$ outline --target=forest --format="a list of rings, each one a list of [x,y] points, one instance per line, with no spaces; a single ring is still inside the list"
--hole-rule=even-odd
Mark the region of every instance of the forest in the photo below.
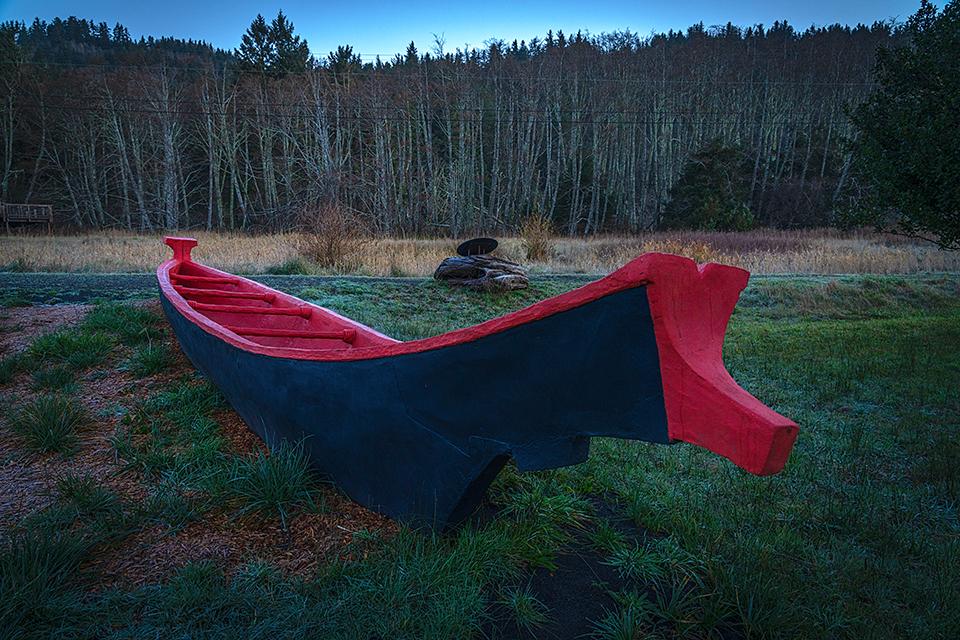
[[[850,164],[851,110],[870,93],[877,47],[895,47],[904,36],[895,24],[814,27],[801,31],[788,24],[703,26],[646,36],[630,32],[594,34],[552,32],[521,42],[490,41],[476,50],[449,49],[440,37],[425,47],[411,43],[404,55],[366,62],[346,44],[322,58],[314,57],[282,13],[271,22],[256,18],[236,51],[217,50],[206,43],[165,38],[132,39],[125,27],[74,18],[0,25],[2,196],[4,202],[53,203],[61,225],[82,229],[232,229],[274,231],[296,228],[310,211],[336,209],[374,233],[387,236],[453,236],[468,232],[510,232],[533,215],[548,220],[558,232],[573,236],[687,226],[719,229],[758,226],[797,228],[832,224],[838,206],[856,187]],[[733,220],[688,221],[672,202],[685,175],[707,171],[743,209]]]

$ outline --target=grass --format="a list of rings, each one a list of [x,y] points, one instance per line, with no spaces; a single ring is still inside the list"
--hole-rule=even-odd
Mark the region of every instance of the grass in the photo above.
[[[110,336],[104,333],[88,333],[75,330],[62,330],[44,335],[34,340],[27,351],[27,355],[42,363],[63,363],[75,370],[83,370],[104,362],[114,347],[114,343]]]
[[[297,508],[316,508],[314,482],[307,457],[302,445],[279,444],[270,455],[259,452],[254,457],[239,457],[234,460],[227,489],[228,496],[237,503],[239,516],[254,515],[279,517],[282,528],[286,530],[290,516]]]
[[[75,389],[75,384],[76,375],[74,370],[69,365],[53,365],[48,367],[36,370],[32,375],[34,389],[40,391],[56,391],[61,392]]]
[[[537,630],[545,625],[549,620],[547,608],[532,592],[528,586],[523,588],[517,587],[506,587],[501,594],[500,603],[511,613],[518,626],[529,634],[536,634]]]
[[[154,375],[163,371],[172,365],[174,360],[173,355],[168,347],[161,343],[144,345],[138,348],[132,355],[127,364],[128,370],[134,375],[141,378]]]
[[[65,610],[74,609],[80,599],[77,590],[80,573],[79,568],[91,545],[90,540],[69,532],[34,531],[15,535],[0,545],[0,627],[9,639],[71,634],[71,629],[61,626]]]
[[[44,395],[14,409],[9,419],[9,423],[12,429],[23,441],[26,447],[39,453],[56,452],[67,455],[73,453],[79,441],[79,431],[89,423],[89,418],[85,410],[73,400],[59,395]]]
[[[595,438],[586,464],[523,475],[508,465],[491,488],[492,515],[444,536],[404,529],[391,538],[365,531],[352,532],[348,545],[323,556],[316,572],[292,578],[261,559],[230,569],[206,561],[189,564],[168,579],[136,588],[89,591],[96,579],[79,568],[102,548],[91,543],[127,530],[162,525],[170,536],[212,512],[276,519],[287,525],[297,512],[316,509],[316,485],[295,451],[239,457],[231,451],[214,418],[224,407],[218,392],[192,375],[148,387],[129,409],[114,440],[122,463],[142,473],[148,490],[143,504],[129,505],[81,473],[63,476],[54,488],[57,503],[30,522],[34,537],[5,536],[0,557],[0,622],[11,637],[381,637],[426,638],[483,637],[492,607],[506,611],[519,629],[543,636],[556,615],[529,583],[530,571],[554,569],[561,553],[597,553],[624,581],[612,591],[613,604],[592,623],[597,638],[747,637],[752,638],[944,638],[960,636],[957,504],[960,485],[960,395],[960,279],[955,276],[764,279],[745,292],[728,333],[724,359],[739,383],[802,426],[787,470],[773,477],[754,477],[707,452],[688,445],[668,447]],[[378,283],[335,280],[308,289],[308,297],[407,340],[486,319],[577,285],[575,280],[535,280],[533,288],[518,295],[469,294],[421,281]],[[99,322],[85,329],[137,353],[155,343]],[[44,537],[60,528],[62,549]],[[600,495],[615,513],[597,512]],[[49,356],[41,362],[68,367],[67,361]]]
[[[16,376],[23,371],[27,370],[29,366],[29,359],[23,354],[11,354],[0,359],[0,386],[6,385],[13,381]]]
[[[529,263],[535,272],[596,274],[609,272],[642,252],[659,251],[685,254],[699,261],[718,261],[741,266],[756,274],[785,273],[909,273],[953,271],[960,269],[960,254],[939,251],[930,245],[896,237],[862,232],[844,233],[831,229],[793,231],[759,230],[737,233],[661,232],[630,236],[605,236],[586,238],[552,237],[547,227],[527,228],[521,237],[501,238],[498,253],[509,259]],[[159,234],[137,234],[118,232],[100,232],[90,235],[53,236],[29,235],[0,236],[0,271],[110,272],[151,272],[170,255]],[[194,253],[204,263],[236,273],[344,273],[344,260],[327,269],[299,257],[307,237],[296,233],[264,234],[215,233],[191,232],[201,243]],[[460,239],[435,238],[431,239],[375,239],[350,246],[347,264],[355,274],[379,276],[430,276],[443,258],[453,254]]]
[[[60,502],[74,512],[77,517],[89,517],[94,518],[106,515],[115,515],[120,511],[121,502],[117,495],[107,488],[101,485],[97,479],[89,475],[66,474],[56,480],[55,490]]]

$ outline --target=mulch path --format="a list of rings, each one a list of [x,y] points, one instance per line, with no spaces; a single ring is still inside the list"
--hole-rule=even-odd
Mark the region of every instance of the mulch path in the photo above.
[[[53,332],[66,325],[75,323],[82,319],[90,308],[90,305],[69,304],[71,305],[61,305],[18,307],[0,310],[0,357],[25,349],[39,335]]]

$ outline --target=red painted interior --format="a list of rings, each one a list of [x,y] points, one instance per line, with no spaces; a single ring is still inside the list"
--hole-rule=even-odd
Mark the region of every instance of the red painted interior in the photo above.
[[[213,335],[241,349],[263,355],[304,360],[345,361],[388,357],[431,350],[471,341],[586,304],[624,289],[646,286],[659,353],[670,439],[697,444],[724,456],[756,475],[774,473],[783,468],[799,429],[795,423],[771,410],[737,385],[722,364],[722,344],[729,318],[750,274],[744,270],[712,263],[699,268],[692,260],[675,255],[651,253],[639,257],[604,278],[567,293],[474,326],[415,341],[400,342],[345,317],[260,284],[191,261],[190,250],[198,243],[190,238],[168,238],[164,241],[174,249],[174,258],[160,265],[157,274],[163,296],[187,319]]]

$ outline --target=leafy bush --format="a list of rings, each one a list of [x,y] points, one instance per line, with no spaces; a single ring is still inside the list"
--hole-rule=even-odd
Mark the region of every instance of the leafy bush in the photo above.
[[[854,112],[852,120],[859,132],[854,146],[857,172],[866,180],[866,193],[855,201],[847,217],[854,223],[872,222],[881,228],[889,227],[908,235],[925,237],[947,248],[960,250],[960,125],[957,114],[960,103],[960,3],[955,0],[945,3],[941,12],[927,0],[922,0],[920,8],[907,22],[904,29],[910,40],[906,46],[879,49],[874,74],[878,87]]]

